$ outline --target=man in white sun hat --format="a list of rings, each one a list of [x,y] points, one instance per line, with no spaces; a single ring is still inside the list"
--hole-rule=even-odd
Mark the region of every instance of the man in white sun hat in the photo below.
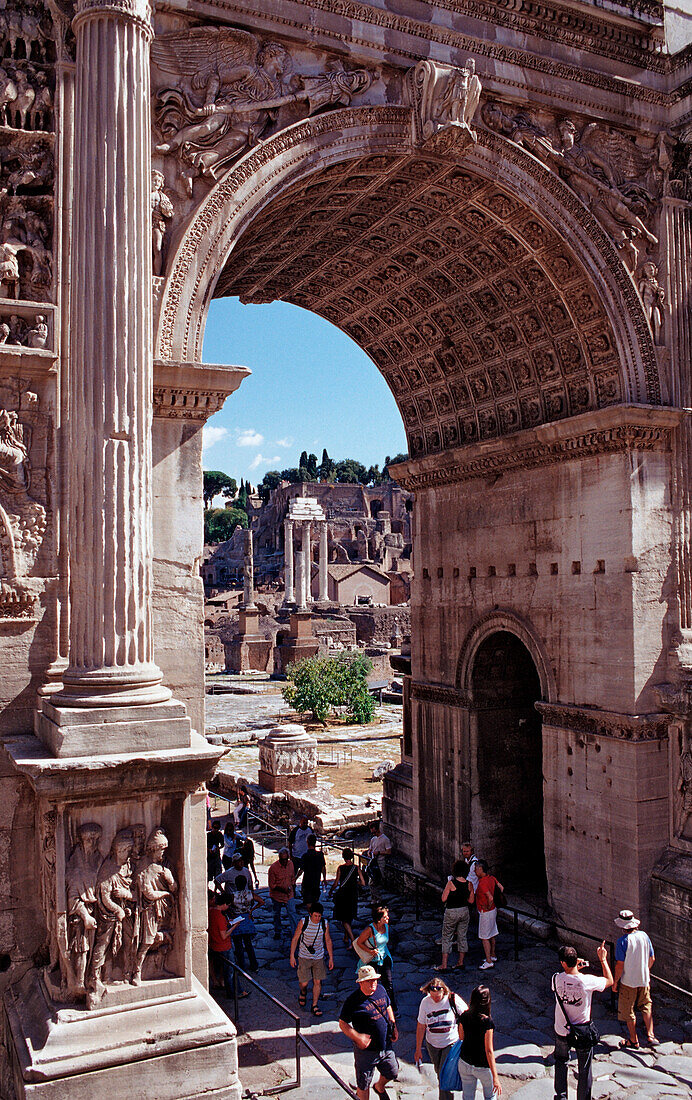
[[[378,1081],[373,1085],[376,1095],[385,1100],[391,1100],[385,1086],[397,1077],[399,1068],[396,1056],[391,1045],[398,1037],[396,1022],[387,992],[379,980],[379,974],[373,966],[363,965],[358,970],[357,977],[358,989],[349,995],[342,1008],[339,1021],[340,1030],[352,1041],[354,1048],[357,1094],[360,1100],[368,1100],[375,1073],[379,1071]]]
[[[658,1046],[653,1027],[649,972],[655,960],[652,944],[647,934],[640,929],[640,922],[630,910],[623,909],[614,923],[623,933],[616,943],[613,991],[619,991],[618,1004],[618,1020],[627,1025],[628,1037],[619,1042],[622,1048],[639,1048],[639,1041],[637,1036],[635,1010],[640,1009],[645,1027],[649,1046]]]

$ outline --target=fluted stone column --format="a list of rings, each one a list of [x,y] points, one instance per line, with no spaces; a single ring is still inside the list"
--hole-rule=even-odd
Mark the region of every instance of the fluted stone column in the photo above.
[[[304,590],[301,600],[301,607],[306,608],[311,601],[311,525],[309,521],[302,522],[302,547],[303,569],[303,586]]]
[[[150,73],[151,11],[148,0],[80,0],[73,24],[76,37],[75,143],[70,328],[70,418],[69,422],[70,600],[69,668],[64,676],[64,691],[54,698],[62,705],[97,706],[151,703],[167,700],[171,693],[161,685],[162,675],[153,660],[151,605],[151,569],[152,261],[150,215]]]
[[[320,526],[319,578],[319,602],[326,602],[328,599],[328,572],[327,568],[328,546],[328,541],[327,522],[323,522]]]
[[[293,603],[295,598],[294,591],[294,567],[293,544],[293,521],[286,519],[284,523],[284,531],[285,535],[284,544],[285,572],[285,593],[284,604],[288,605]]]

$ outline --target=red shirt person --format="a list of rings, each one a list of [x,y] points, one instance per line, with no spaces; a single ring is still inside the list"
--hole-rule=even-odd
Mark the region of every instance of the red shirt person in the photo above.
[[[485,959],[480,968],[485,970],[492,968],[497,960],[496,954],[497,920],[497,910],[495,900],[495,888],[504,889],[497,879],[491,874],[487,863],[481,859],[476,864],[476,871],[479,880],[475,893],[476,906],[479,914],[479,937],[483,944]]]

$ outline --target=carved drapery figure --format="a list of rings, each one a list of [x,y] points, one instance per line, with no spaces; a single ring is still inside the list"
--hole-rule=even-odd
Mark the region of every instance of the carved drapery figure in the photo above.
[[[153,274],[157,277],[161,275],[163,267],[163,245],[167,227],[167,222],[173,217],[174,211],[173,203],[164,191],[164,177],[161,172],[154,170],[152,176],[151,208],[152,214],[152,250]]]
[[[134,837],[130,827],[119,831],[113,840],[109,855],[100,866],[95,889],[97,926],[89,970],[87,1004],[89,1008],[97,1007],[106,991],[102,976],[106,963],[109,967],[122,950],[125,961],[131,958],[134,929],[134,900],[132,890],[133,871],[132,858],[134,846]]]
[[[215,181],[232,160],[258,141],[281,108],[302,105],[302,113],[310,113],[329,104],[349,103],[352,97],[368,88],[372,79],[364,69],[349,73],[336,63],[318,77],[291,76],[292,60],[284,46],[276,42],[261,44],[255,34],[232,28],[194,28],[188,31],[164,35],[154,41],[151,58],[161,71],[183,79],[181,87],[162,88],[158,93],[157,125],[164,140],[156,144],[156,151],[164,156],[178,152],[188,168],[183,174],[188,193],[192,193],[192,179],[199,174]]]
[[[692,839],[692,737],[688,737],[685,748],[681,755],[680,760],[678,785],[679,799],[679,812],[678,835],[686,839]]]
[[[103,862],[103,855],[98,847],[102,832],[100,824],[91,822],[81,825],[77,832],[78,842],[66,866],[67,948],[71,970],[67,976],[67,996],[82,996],[86,993],[85,982],[88,957],[93,945],[97,922],[95,914],[97,903],[95,891],[99,869]]]
[[[0,409],[0,488],[12,494],[20,493],[28,491],[29,482],[28,451],[24,441],[23,430],[16,412]]]
[[[20,295],[20,276],[18,260],[18,253],[22,247],[19,242],[7,241],[0,244],[0,298],[9,298],[18,299]]]
[[[464,137],[467,143],[476,139],[471,123],[478,107],[482,88],[480,79],[475,72],[475,61],[468,59],[463,69],[425,59],[418,63],[408,76],[410,94],[416,117],[416,140],[426,142],[440,132],[454,128],[464,131]]]
[[[177,891],[177,884],[172,873],[163,863],[169,840],[162,828],[156,828],[151,832],[146,845],[146,853],[136,874],[135,883],[135,914],[134,963],[130,980],[133,985],[141,984],[143,963],[149,951],[155,947],[170,947],[172,943],[172,934],[168,926],[172,920],[174,912],[174,896]]]

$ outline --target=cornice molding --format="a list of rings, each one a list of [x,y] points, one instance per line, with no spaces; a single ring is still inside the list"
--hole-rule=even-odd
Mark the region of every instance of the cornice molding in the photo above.
[[[293,0],[297,6],[324,12],[357,25],[369,26],[446,46],[451,49],[494,60],[504,67],[509,65],[565,81],[593,87],[623,100],[670,108],[692,93],[692,82],[686,81],[674,90],[649,87],[633,78],[615,76],[546,56],[540,49],[541,40],[547,39],[622,63],[629,63],[633,69],[663,76],[677,72],[689,62],[688,50],[673,58],[656,49],[652,41],[650,49],[633,50],[627,43],[632,37],[632,29],[623,26],[620,36],[618,22],[603,24],[604,39],[601,50],[584,40],[583,22],[593,23],[593,17],[584,17],[583,13],[572,13],[574,31],[570,31],[569,17],[563,9],[551,6],[547,16],[544,7],[529,0],[516,0],[510,12],[499,9],[482,0],[438,0],[435,6],[456,16],[465,15],[484,23],[515,26],[518,40],[525,40],[527,33],[536,36],[536,49],[519,48],[429,22],[424,22],[355,0]],[[242,0],[214,0],[200,4],[195,14],[200,18],[219,11],[231,12],[240,23],[265,19],[273,27],[285,27],[306,32],[316,43],[319,38],[333,39],[343,48],[344,42],[369,50],[380,48],[391,59],[396,56],[407,62],[418,61],[423,54],[387,39],[386,47],[377,37],[364,37],[346,33],[342,23],[333,29],[321,25],[317,34],[314,22],[272,13],[249,12]],[[503,85],[519,87],[518,81],[505,76],[485,73],[486,90]],[[190,13],[181,0],[158,5],[160,10]],[[522,25],[522,15],[514,10],[517,6],[531,10],[530,25]],[[575,99],[570,93],[570,104],[574,107],[592,107],[591,101]],[[541,35],[539,27],[548,27],[548,32]]]
[[[405,490],[412,492],[448,484],[499,475],[510,471],[534,468],[552,463],[604,454],[624,453],[630,450],[670,452],[673,432],[683,415],[683,410],[644,406],[613,406],[503,437],[498,440],[475,444],[400,464],[391,468],[396,480]]]
[[[469,696],[464,692],[449,686],[413,681],[411,685],[411,698],[423,702],[430,702],[447,706],[469,709],[472,705]]]
[[[190,420],[203,422],[223,407],[226,397],[233,393],[251,372],[248,368],[241,366],[227,366],[154,360],[153,414],[155,418]]]
[[[635,742],[658,741],[667,741],[670,721],[670,716],[662,713],[654,713],[642,715],[630,715],[607,711],[589,707],[580,707],[568,704],[550,704],[538,701],[535,705],[542,718],[544,725],[574,732],[582,735]]]

